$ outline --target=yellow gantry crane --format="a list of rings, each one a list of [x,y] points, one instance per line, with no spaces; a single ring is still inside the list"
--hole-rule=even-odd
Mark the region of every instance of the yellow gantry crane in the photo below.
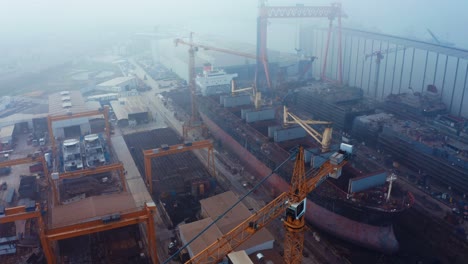
[[[256,233],[282,214],[286,212],[284,220],[284,224],[286,231],[284,245],[284,262],[288,264],[298,264],[302,262],[302,255],[304,239],[306,203],[307,199],[307,194],[312,191],[330,175],[339,172],[346,162],[343,154],[336,155],[334,159],[331,159],[322,165],[318,171],[311,177],[306,179],[304,160],[304,151],[301,146],[297,155],[289,192],[284,192],[271,202],[230,231],[218,239],[208,247],[186,262],[186,264],[210,264],[219,263],[229,253],[246,241]]]
[[[232,96],[236,95],[236,93],[238,93],[248,91],[252,91],[252,96],[254,103],[256,109],[259,109],[261,106],[261,92],[257,91],[255,84],[251,87],[241,88],[237,88],[234,80],[231,80],[231,92]]]
[[[288,107],[284,106],[283,119],[283,125],[297,124],[301,126],[307,133],[319,143],[321,144],[322,150],[323,153],[328,152],[330,148],[332,136],[332,131],[331,122],[325,121],[320,121],[308,119],[309,120],[303,120],[294,114],[288,111]],[[326,126],[324,130],[323,134],[309,126],[311,125],[324,125]]]

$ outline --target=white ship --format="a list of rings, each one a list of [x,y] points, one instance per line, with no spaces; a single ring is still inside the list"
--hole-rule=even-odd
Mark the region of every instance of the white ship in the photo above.
[[[80,141],[77,139],[68,139],[63,141],[62,147],[63,159],[64,167],[64,171],[71,171],[83,169],[83,163],[81,153]]]
[[[231,80],[239,75],[235,74],[237,73],[231,74],[227,73],[221,69],[213,70],[211,64],[205,64],[204,67],[203,74],[197,75],[195,81],[202,95],[206,96],[218,94],[228,94],[231,90]]]
[[[102,144],[98,134],[85,135],[84,140],[85,153],[86,163],[87,167],[93,167],[102,165],[106,162],[105,157],[105,156]]]

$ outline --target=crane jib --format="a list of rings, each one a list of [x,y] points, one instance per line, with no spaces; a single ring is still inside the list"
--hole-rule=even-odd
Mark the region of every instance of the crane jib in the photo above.
[[[315,185],[315,187],[317,187],[325,181],[329,176],[329,174],[327,174],[327,175],[321,178]]]

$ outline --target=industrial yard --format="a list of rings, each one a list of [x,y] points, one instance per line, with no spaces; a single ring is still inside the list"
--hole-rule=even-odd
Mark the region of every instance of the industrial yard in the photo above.
[[[160,25],[149,30],[103,34],[99,50],[83,52],[67,62],[40,70],[44,58],[21,56],[21,63],[0,64],[0,87],[7,89],[0,99],[0,263],[54,264],[99,263],[273,264],[278,263],[465,263],[468,258],[468,108],[465,94],[468,76],[468,51],[439,40],[428,28],[432,41],[415,39],[351,28],[345,21],[353,12],[340,3],[324,5],[277,5],[259,1],[255,44],[231,41],[213,32],[205,35]],[[296,51],[287,51],[272,44],[281,30],[274,23],[284,17],[291,21],[282,38]],[[324,21],[323,27],[303,22],[310,19]]]

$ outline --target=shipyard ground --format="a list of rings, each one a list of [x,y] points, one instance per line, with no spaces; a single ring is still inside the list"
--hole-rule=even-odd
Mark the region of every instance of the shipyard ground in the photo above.
[[[463,263],[468,257],[468,246],[455,238],[445,222],[435,217],[443,217],[450,208],[422,192],[410,184],[403,186],[415,193],[417,204],[395,222],[394,229],[400,244],[400,251],[392,256],[376,253],[337,239],[309,226],[306,235],[304,263]],[[196,205],[197,197],[176,195],[183,192],[191,193],[193,188],[187,188],[186,182],[195,179],[212,179],[205,167],[207,156],[206,151],[201,150],[153,160],[153,174],[154,186],[160,186],[151,195],[156,203],[161,214],[156,216],[156,228],[158,252],[161,262],[168,258],[167,245],[176,238],[175,225],[182,221],[191,221],[196,215],[193,210],[174,210],[174,204],[183,205],[184,201],[176,203],[171,198],[186,199]],[[128,185],[136,203],[145,199],[143,192],[146,188],[143,182],[144,168],[141,149],[145,149],[180,143],[181,120],[187,117],[182,108],[169,104],[164,106],[162,101],[154,94],[162,92],[155,85],[153,91],[144,93],[151,111],[156,118],[156,122],[132,128],[117,129],[113,139],[116,156],[123,162],[127,172],[126,177]],[[62,241],[58,245],[62,263],[148,263],[148,259],[140,255],[145,252],[141,234],[137,225],[125,228],[103,232]],[[206,190],[205,196],[226,190],[232,190],[240,196],[259,181],[252,172],[246,170],[236,157],[218,145],[215,152],[215,164],[218,173],[214,190]],[[271,190],[261,188],[245,200],[246,206],[254,212],[273,199]],[[0,237],[13,236],[24,230],[24,234],[34,235],[34,221],[28,221],[21,227],[6,223],[0,227]],[[35,254],[35,249],[17,247],[18,253],[14,256],[0,256],[0,263],[19,263],[24,259]],[[28,165],[14,166],[12,172],[9,176],[0,176],[0,180],[6,180],[10,186],[19,186],[19,175],[29,175]],[[275,250],[281,251],[284,232],[281,220],[277,219],[268,228],[276,237]],[[17,146],[19,156],[34,152],[22,139]],[[158,83],[149,77],[147,83],[153,86]],[[139,67],[138,74],[142,74],[143,70]],[[178,113],[178,119],[174,117],[174,112]],[[44,192],[46,184],[41,185]],[[41,196],[40,201],[48,198]],[[181,182],[181,175],[186,178]],[[195,133],[195,138],[201,137]],[[183,214],[173,213],[183,211]],[[170,128],[164,128],[167,124]]]

